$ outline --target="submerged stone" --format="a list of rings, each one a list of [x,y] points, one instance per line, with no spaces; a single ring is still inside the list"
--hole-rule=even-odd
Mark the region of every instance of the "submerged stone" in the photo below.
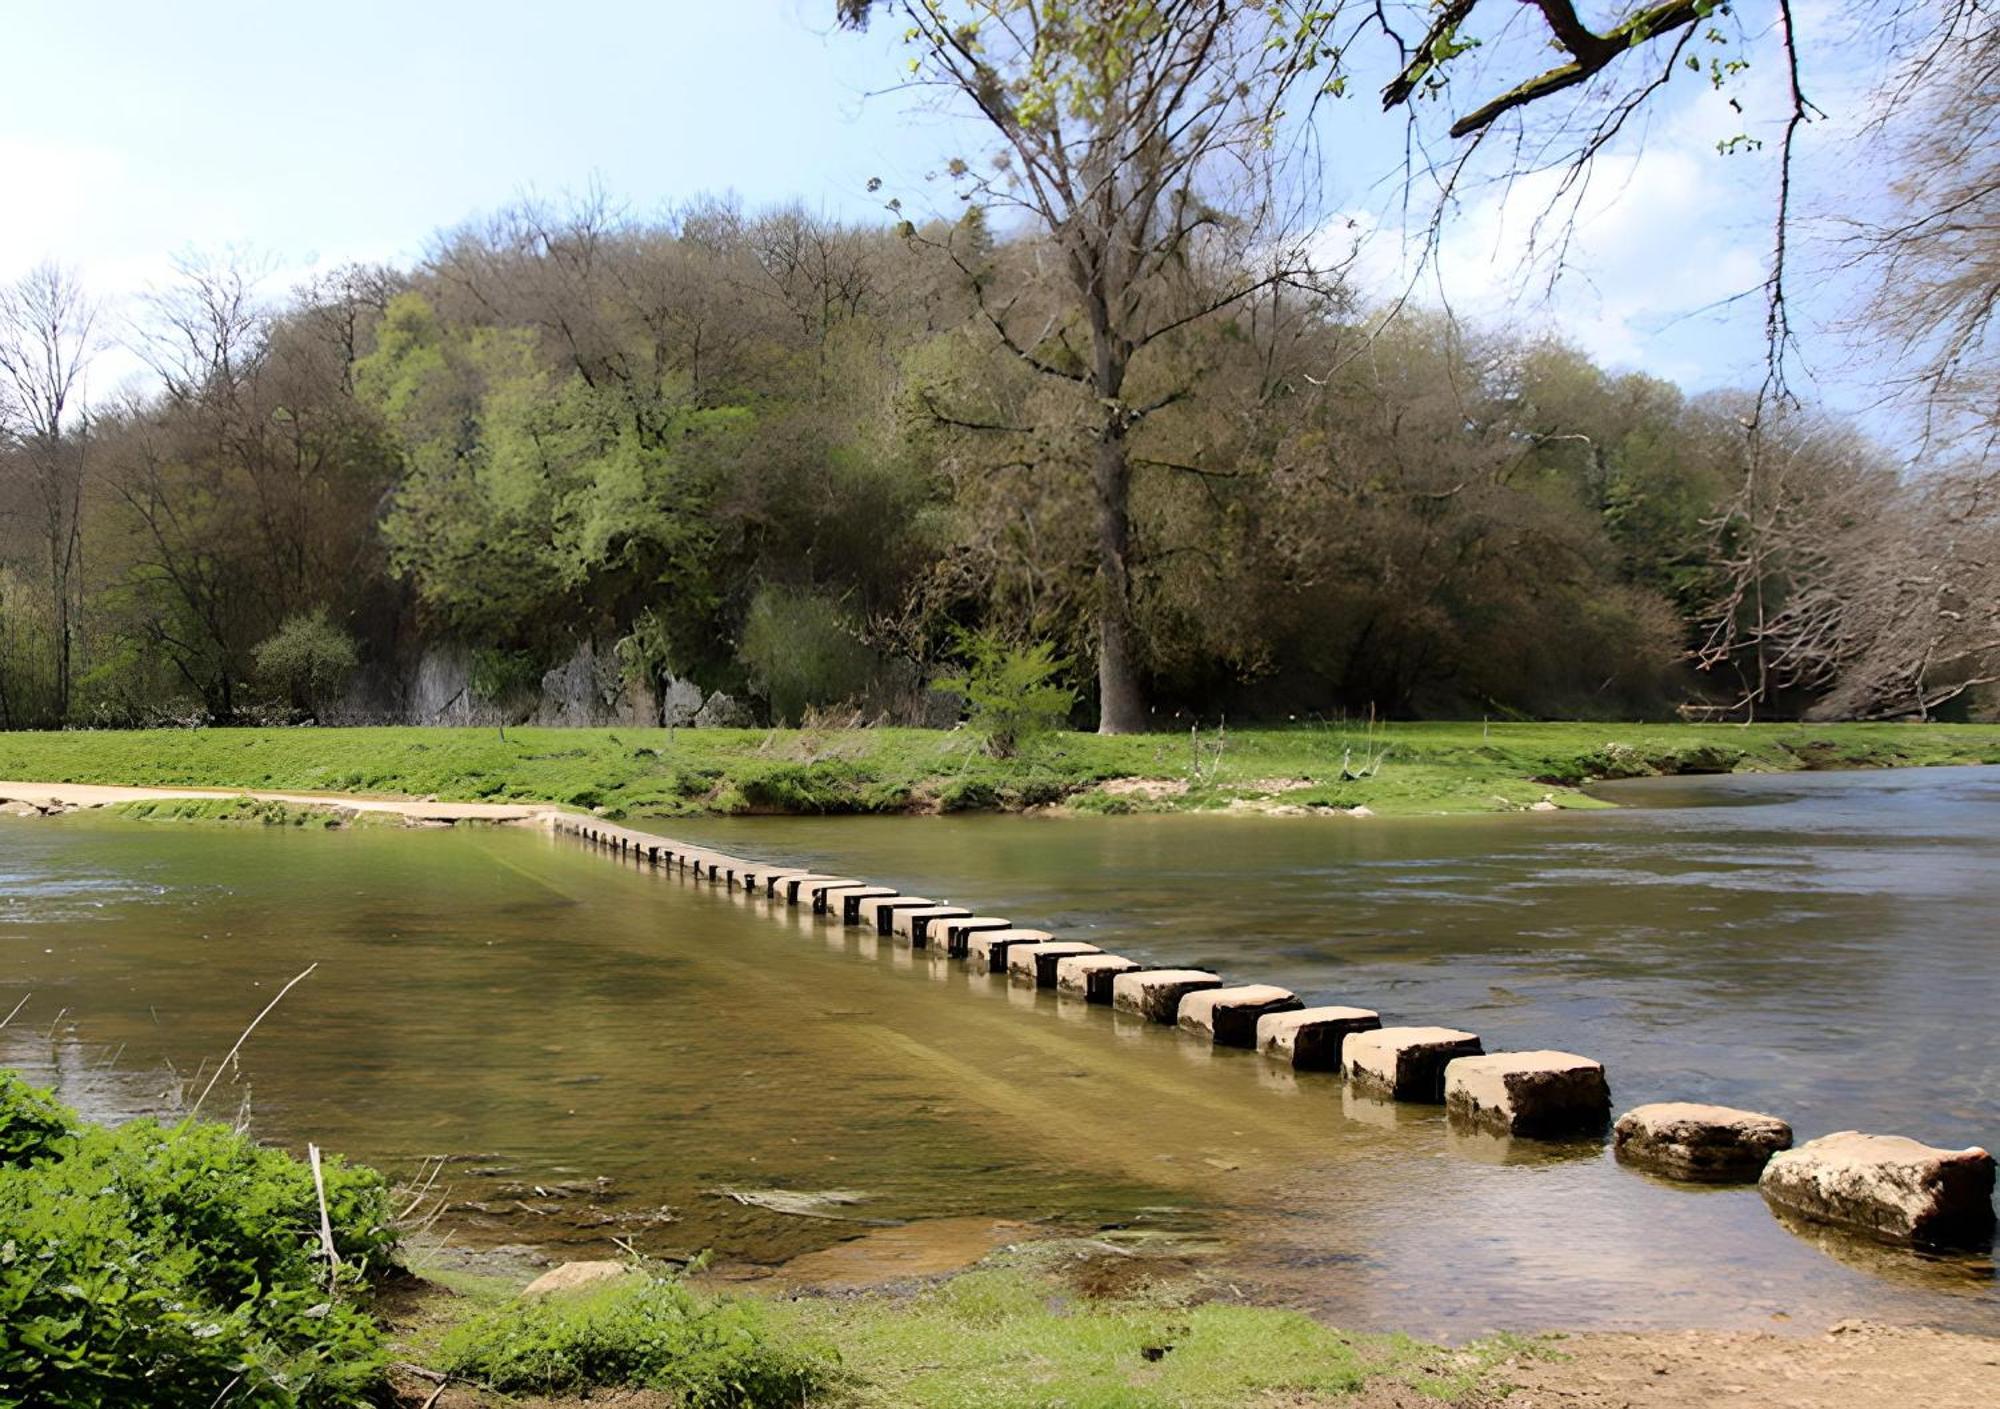
[[[1542,1050],[1461,1057],[1450,1061],[1444,1069],[1445,1103],[1451,1119],[1506,1135],[1544,1137],[1575,1134],[1601,1128],[1609,1114],[1610,1096],[1603,1066],[1594,1060],[1564,1052]]]
[[[1454,1059],[1483,1053],[1479,1037],[1469,1032],[1441,1027],[1392,1027],[1352,1033],[1343,1040],[1342,1071],[1347,1079],[1367,1094],[1386,1096],[1394,1100],[1438,1103],[1444,1099],[1444,1067]]]
[[[1300,1000],[1289,990],[1266,983],[1203,990],[1187,994],[1179,1005],[1177,1022],[1182,1029],[1207,1037],[1216,1045],[1248,1048],[1256,1045],[1257,1023],[1263,1015],[1301,1009]]]
[[[1219,975],[1206,971],[1187,969],[1159,969],[1126,972],[1116,975],[1112,982],[1112,1003],[1118,1009],[1139,1014],[1153,1021],[1168,1024],[1176,1023],[1181,1000],[1189,993],[1222,987],[1223,982]]]
[[[1977,1244],[1991,1235],[1994,1225],[1995,1161],[1982,1147],[1952,1150],[1928,1146],[1909,1138],[1847,1131],[1831,1134],[1771,1157],[1758,1184],[1767,1202],[1808,1219],[1853,1229],[1890,1242],[1947,1245]]]
[[[1670,1102],[1642,1105],[1620,1116],[1613,1129],[1614,1151],[1618,1160],[1677,1179],[1705,1182],[1747,1181],[1756,1179],[1772,1155],[1791,1146],[1794,1133],[1786,1122],[1765,1114],[1706,1104]]]
[[[1258,1017],[1255,1045],[1268,1057],[1300,1070],[1339,1070],[1343,1043],[1348,1034],[1380,1028],[1380,1016],[1372,1010],[1338,1006],[1323,1006],[1271,1012]]]
[[[1112,1000],[1112,982],[1119,974],[1138,971],[1142,966],[1135,961],[1120,956],[1103,953],[1059,959],[1056,965],[1055,985],[1058,991],[1077,995],[1092,1003],[1109,1004]]]

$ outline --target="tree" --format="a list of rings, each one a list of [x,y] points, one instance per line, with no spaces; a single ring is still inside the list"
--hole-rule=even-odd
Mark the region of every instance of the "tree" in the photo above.
[[[1133,396],[1134,364],[1154,345],[1269,288],[1293,283],[1317,292],[1322,284],[1302,241],[1287,242],[1280,227],[1287,105],[1328,61],[1332,14],[1288,3],[1240,5],[1221,0],[1170,0],[1146,6],[1107,0],[1046,4],[1028,0],[894,0],[886,6],[906,20],[917,80],[943,88],[974,109],[996,136],[999,150],[986,164],[952,163],[966,200],[1027,215],[1045,235],[1065,289],[1059,300],[999,294],[988,270],[952,249],[992,336],[1040,375],[1079,387],[1094,407],[1097,671],[1101,733],[1136,732],[1148,727],[1145,648],[1136,628],[1131,439],[1148,418],[1186,396],[1186,385],[1167,378]],[[870,6],[860,0],[841,0],[845,22],[864,23]],[[1217,259],[1225,248],[1246,260]]]
[[[95,349],[96,309],[74,274],[53,263],[44,263],[0,293],[0,447],[12,449],[11,462],[22,467],[44,557],[51,618],[55,718],[68,715],[74,667],[75,623],[79,616],[86,439],[80,432],[82,382]]]

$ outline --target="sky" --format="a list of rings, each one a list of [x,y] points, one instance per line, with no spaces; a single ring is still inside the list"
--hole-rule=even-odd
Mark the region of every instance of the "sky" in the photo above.
[[[505,0],[348,0],[340,6],[193,0],[170,6],[126,0],[5,0],[0,47],[0,281],[50,257],[72,267],[116,309],[170,278],[176,253],[240,251],[269,266],[272,287],[346,260],[414,262],[437,232],[527,194],[556,196],[597,184],[637,212],[663,209],[702,193],[734,192],[749,206],[795,200],[831,216],[877,219],[892,192],[914,212],[953,205],[934,174],[950,155],[984,149],[974,125],[897,86],[903,55],[893,24],[860,37],[832,27],[832,0],[576,0],[564,7]],[[1770,242],[1770,150],[1723,158],[1714,143],[1737,132],[1769,133],[1780,112],[1776,65],[1763,62],[1728,96],[1690,74],[1670,85],[1631,141],[1600,162],[1560,279],[1551,290],[1530,236],[1548,181],[1471,190],[1415,295],[1492,322],[1567,336],[1608,366],[1665,376],[1692,390],[1755,383],[1761,374],[1761,305],[1754,296],[1715,306],[1761,281]],[[1341,106],[1326,129],[1320,181],[1330,243],[1363,238],[1355,275],[1386,297],[1411,283],[1410,240],[1401,219],[1404,124],[1376,113],[1371,84]],[[1853,340],[1825,333],[1808,344],[1823,400],[1865,412],[1875,376]],[[1847,292],[1838,279],[1813,278],[1804,295],[1809,320],[1829,321]],[[1819,128],[1806,161],[1837,173],[1844,133]],[[99,363],[93,394],[137,366],[115,350]],[[1806,25],[1838,8],[1800,9]]]

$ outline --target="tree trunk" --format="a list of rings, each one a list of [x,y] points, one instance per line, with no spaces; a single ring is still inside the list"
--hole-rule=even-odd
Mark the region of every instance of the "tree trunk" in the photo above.
[[[1099,600],[1098,610],[1100,719],[1098,733],[1106,735],[1145,732],[1150,720],[1140,674],[1128,560],[1130,541],[1130,469],[1123,416],[1113,411],[1104,428],[1096,451],[1095,478],[1098,516]]]

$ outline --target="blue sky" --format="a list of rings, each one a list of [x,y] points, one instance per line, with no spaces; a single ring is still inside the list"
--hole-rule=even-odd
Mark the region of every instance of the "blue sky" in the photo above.
[[[0,65],[0,279],[50,255],[76,267],[106,297],[123,300],[167,278],[172,252],[239,247],[270,261],[278,283],[318,263],[416,259],[434,232],[528,192],[555,194],[596,181],[637,210],[656,208],[704,192],[735,191],[750,205],[796,198],[825,212],[865,219],[880,212],[865,183],[876,175],[918,207],[937,190],[923,178],[951,153],[978,149],[975,128],[892,88],[900,67],[893,25],[862,38],[832,29],[832,0],[603,0],[560,7],[507,0],[351,0],[346,4],[9,0]],[[1459,215],[1437,271],[1454,306],[1485,318],[1562,331],[1612,366],[1653,371],[1696,389],[1757,379],[1761,312],[1753,299],[1719,312],[1697,311],[1757,281],[1768,245],[1767,154],[1722,159],[1712,145],[1735,130],[1767,131],[1777,112],[1768,63],[1740,89],[1741,117],[1691,75],[1670,87],[1638,144],[1607,159],[1596,179],[1566,277],[1549,295],[1525,245],[1537,189],[1475,194]],[[1368,234],[1359,270],[1386,292],[1408,269],[1396,209],[1403,126],[1377,115],[1367,86],[1331,124],[1323,182],[1330,229]],[[1869,373],[1831,336],[1812,347],[1829,399],[1851,408],[1865,403]],[[1838,283],[1815,280],[1823,314],[1837,306]],[[1814,161],[1838,161],[1838,144],[1827,138]],[[114,354],[96,390],[121,367]]]

